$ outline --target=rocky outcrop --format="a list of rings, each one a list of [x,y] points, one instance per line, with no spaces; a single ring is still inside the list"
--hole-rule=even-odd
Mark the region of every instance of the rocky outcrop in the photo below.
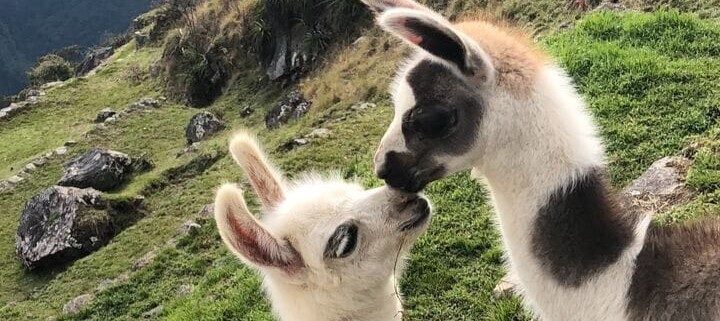
[[[87,74],[99,66],[107,59],[113,55],[114,51],[113,47],[102,47],[91,51],[87,54],[85,58],[76,68],[75,72],[77,76],[82,76]]]
[[[137,31],[133,33],[133,41],[134,39],[136,45],[136,49],[139,49],[144,47],[149,44],[150,40],[150,37],[146,34],[143,33],[139,31]]]
[[[301,92],[295,90],[286,95],[273,109],[269,111],[265,118],[266,127],[269,129],[276,129],[292,120],[298,119],[305,115],[309,110],[312,104],[310,101],[305,100]]]
[[[156,99],[148,98],[143,98],[130,105],[126,111],[126,112],[139,111],[150,109],[159,108],[162,104],[160,100]]]
[[[193,116],[186,128],[186,132],[185,134],[189,145],[203,140],[211,136],[225,128],[225,123],[215,115],[209,112],[202,112]]]
[[[690,200],[694,194],[685,184],[685,179],[687,171],[692,161],[684,157],[665,157],[653,163],[647,171],[637,179],[632,182],[623,190],[622,194],[632,201],[632,205],[636,209],[645,213],[654,214],[666,211],[673,208]]]
[[[57,185],[81,188],[93,188],[102,191],[108,191],[117,187],[122,184],[125,176],[135,171],[143,171],[153,167],[151,162],[145,158],[133,159],[126,154],[114,151],[104,149],[94,148],[88,152],[72,160],[66,164],[64,176],[59,181]]]
[[[104,210],[106,205],[100,198],[101,193],[93,189],[81,189],[69,187],[54,186],[43,191],[26,202],[20,221],[16,237],[16,251],[22,262],[26,267],[31,269],[65,263],[90,253],[108,242],[112,234],[112,224],[109,216]]]
[[[117,113],[111,109],[107,108],[105,108],[98,112],[98,113],[95,120],[95,123],[102,123],[106,121],[108,119],[116,115]]]
[[[0,108],[0,121],[7,120],[32,106],[36,104],[45,96],[45,92],[37,89],[28,89],[23,93],[22,98],[24,100],[16,102],[10,102],[9,100],[1,102],[6,106]]]

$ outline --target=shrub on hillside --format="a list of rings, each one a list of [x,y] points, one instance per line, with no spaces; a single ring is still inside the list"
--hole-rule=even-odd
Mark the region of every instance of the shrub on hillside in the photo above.
[[[261,0],[240,2],[232,0],[210,0],[201,3],[191,11],[184,10],[180,29],[168,35],[162,60],[167,80],[168,95],[194,106],[204,106],[215,100],[236,74],[259,64],[270,80],[293,81],[309,69],[328,48],[334,42],[353,39],[362,24],[370,22],[369,13],[359,1],[333,0]]]
[[[72,64],[59,56],[54,54],[50,54],[40,58],[35,66],[28,73],[28,79],[31,85],[36,86],[55,81],[63,81],[71,78],[74,74],[74,68]]]

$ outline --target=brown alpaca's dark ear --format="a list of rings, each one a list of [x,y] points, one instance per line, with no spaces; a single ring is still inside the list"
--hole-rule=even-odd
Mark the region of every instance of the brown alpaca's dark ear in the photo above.
[[[444,18],[438,14],[430,11],[407,9],[389,9],[378,17],[378,24],[386,30],[401,38],[408,43],[421,49],[432,55],[457,67],[463,74],[472,75],[483,73],[489,77],[492,73],[492,65],[487,54],[460,33]]]
[[[237,256],[250,265],[261,268],[274,268],[284,271],[289,274],[293,274],[303,267],[303,261],[298,252],[285,242],[276,238],[261,225],[250,212],[247,207],[240,189],[231,184],[225,184],[217,193],[214,212],[216,223],[222,239],[228,248]]]

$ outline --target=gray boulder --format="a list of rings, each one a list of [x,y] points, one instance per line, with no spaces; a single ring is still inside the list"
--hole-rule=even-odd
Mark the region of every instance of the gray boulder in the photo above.
[[[632,182],[623,190],[622,194],[631,201],[631,205],[643,212],[653,214],[659,213],[668,210],[686,202],[691,199],[694,193],[685,185],[685,178],[687,170],[692,161],[684,157],[665,157],[653,163],[647,171],[640,177]]]
[[[285,124],[292,120],[298,119],[305,115],[309,110],[312,104],[312,102],[305,100],[303,94],[296,90],[291,92],[279,103],[271,110],[268,113],[265,118],[266,127],[269,129],[274,129],[278,128],[283,124]]]
[[[86,188],[90,187],[102,191],[109,191],[119,186],[123,181],[124,177],[132,171],[132,159],[126,154],[108,150],[95,148],[84,154],[72,160],[66,164],[65,173],[58,183],[61,186],[67,186],[81,188]]]
[[[202,112],[193,116],[186,128],[186,137],[189,145],[201,141],[210,136],[224,129],[226,124],[215,115],[209,112]]]
[[[81,189],[69,187],[54,186],[43,191],[26,202],[20,221],[16,236],[16,251],[24,266],[30,269],[42,267],[50,267],[54,265],[69,262],[92,252],[108,242],[112,236],[113,232],[111,220],[105,209],[105,204],[100,198],[101,192],[93,189]]]
[[[114,49],[111,47],[104,47],[93,50],[87,54],[85,58],[78,66],[75,71],[77,76],[81,76],[85,75],[100,65],[114,53]]]

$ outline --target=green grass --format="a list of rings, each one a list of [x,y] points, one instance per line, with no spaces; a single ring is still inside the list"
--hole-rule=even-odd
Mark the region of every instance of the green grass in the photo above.
[[[11,193],[0,193],[0,280],[0,320],[44,320],[50,316],[61,316],[62,305],[72,298],[92,291],[97,297],[89,307],[75,316],[62,316],[60,320],[136,320],[161,304],[161,312],[150,319],[183,320],[273,320],[261,291],[259,277],[236,260],[222,245],[212,220],[202,223],[201,229],[181,239],[177,246],[162,248],[178,226],[212,200],[215,188],[225,181],[242,181],[241,172],[227,155],[205,170],[174,178],[167,177],[166,170],[191,162],[193,156],[174,157],[184,145],[183,128],[195,111],[168,103],[159,109],[125,118],[110,128],[83,139],[66,157],[54,160]],[[587,100],[607,143],[613,182],[621,186],[641,173],[654,159],[679,153],[689,142],[702,141],[687,181],[701,194],[691,203],[663,217],[669,223],[720,214],[718,208],[719,156],[717,142],[720,61],[718,57],[719,27],[689,14],[667,13],[594,14],[583,20],[576,28],[544,39],[542,44],[567,68]],[[402,50],[372,51],[365,45],[344,50],[300,84],[306,93],[317,100],[308,116],[272,132],[264,129],[263,115],[283,91],[257,81],[257,70],[246,70],[209,110],[223,115],[230,128],[248,127],[258,131],[273,159],[292,176],[308,169],[338,169],[348,178],[356,177],[368,187],[380,184],[372,175],[372,154],[392,115],[386,91],[394,65]],[[430,185],[427,194],[435,203],[436,215],[426,235],[420,238],[410,257],[407,273],[401,285],[409,320],[530,320],[516,297],[493,297],[492,289],[503,274],[501,245],[484,188],[464,173]],[[154,185],[146,200],[149,213],[102,249],[66,267],[45,273],[24,273],[14,256],[14,233],[24,200],[60,178],[62,161],[92,146],[105,146],[135,155],[146,153],[158,165],[111,194],[116,197],[133,196]],[[87,130],[96,112],[107,104],[121,108],[143,96],[155,96],[160,85],[149,82],[134,85],[121,79],[128,66],[139,65],[145,71],[160,52],[152,47],[135,52],[130,45],[119,52],[109,67],[85,80],[76,80],[49,93],[48,102],[0,127],[0,158],[5,169],[61,144]],[[161,249],[155,261],[128,279],[102,291],[94,291],[101,282],[128,271],[133,262],[152,249]],[[310,132],[315,127],[329,128],[333,134],[286,153],[275,151],[288,140]],[[230,129],[203,143],[200,152],[211,154],[225,150]],[[366,98],[378,103],[378,108],[350,113],[349,106]],[[240,108],[247,103],[258,109],[250,118],[239,118]],[[371,32],[370,42],[382,46],[383,37]]]
[[[621,16],[611,13],[603,13],[590,16],[579,23],[576,29],[546,38],[544,43],[574,79],[598,121],[608,149],[612,180],[621,186],[640,174],[654,161],[664,156],[676,154],[689,143],[687,138],[707,131],[718,122],[720,87],[717,83],[720,72],[720,30],[716,24],[701,21],[692,15],[675,12],[659,12],[654,14],[628,13]]]

